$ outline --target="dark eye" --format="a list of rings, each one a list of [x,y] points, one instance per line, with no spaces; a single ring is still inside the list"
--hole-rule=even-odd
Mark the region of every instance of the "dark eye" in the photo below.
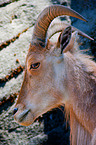
[[[40,65],[39,61],[38,63],[35,63],[30,65],[30,69],[37,69]]]

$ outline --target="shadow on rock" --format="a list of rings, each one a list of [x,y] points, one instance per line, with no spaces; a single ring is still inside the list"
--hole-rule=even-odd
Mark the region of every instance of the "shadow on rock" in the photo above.
[[[44,113],[43,119],[44,117],[44,133],[48,135],[48,139],[46,143],[42,144],[45,145],[51,145],[55,144],[53,145],[59,145],[57,144],[62,145],[69,145],[70,143],[69,139],[70,137],[70,128],[68,124],[69,123],[66,123],[64,111],[64,109],[62,106],[61,109],[55,109],[52,111],[45,114]]]

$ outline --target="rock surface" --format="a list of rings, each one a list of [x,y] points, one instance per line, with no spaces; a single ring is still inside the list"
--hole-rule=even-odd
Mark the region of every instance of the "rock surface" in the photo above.
[[[26,55],[28,50],[32,35],[34,25],[39,13],[46,7],[53,4],[60,4],[69,6],[87,18],[90,21],[87,23],[83,22],[74,18],[71,18],[72,24],[73,25],[91,36],[96,40],[96,27],[95,29],[96,21],[96,4],[95,0],[87,0],[89,1],[83,0],[80,1],[76,0],[39,0],[40,1],[34,0],[0,0],[0,144],[3,145],[15,145],[13,144],[19,145],[23,145],[21,144],[28,145],[56,145],[67,145],[71,142],[69,142],[70,127],[66,128],[64,113],[64,109],[65,108],[61,107],[62,111],[58,109],[54,109],[54,110],[43,115],[43,118],[39,118],[39,122],[36,121],[31,125],[27,127],[21,126],[15,123],[12,113],[13,108],[21,86],[23,78],[23,73]],[[96,61],[96,52],[95,45],[96,43],[81,37],[82,44],[81,49],[87,49],[91,48],[88,53],[93,54]],[[64,21],[70,22],[69,17],[64,17]],[[60,19],[63,20],[63,17]]]

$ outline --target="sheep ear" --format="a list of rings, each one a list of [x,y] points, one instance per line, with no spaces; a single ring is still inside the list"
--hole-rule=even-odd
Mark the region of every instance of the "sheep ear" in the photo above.
[[[59,39],[60,39],[60,43],[61,53],[62,54],[64,49],[66,48],[70,41],[71,40],[72,30],[71,26],[70,26],[66,28],[62,33]],[[67,50],[66,51],[67,53]]]

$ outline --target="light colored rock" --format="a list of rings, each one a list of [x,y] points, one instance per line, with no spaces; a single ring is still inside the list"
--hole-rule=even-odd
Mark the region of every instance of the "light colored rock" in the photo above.
[[[19,0],[21,1],[16,1],[12,3],[11,3],[5,7],[0,8],[0,33],[3,35],[0,35],[0,43],[1,43],[12,38],[25,29],[31,25],[35,23],[36,20],[39,13],[47,6],[51,4],[51,2],[49,1],[40,0],[36,2],[36,1],[32,0],[34,1],[26,0]]]
[[[77,5],[74,5],[74,0],[70,1],[56,0],[18,0],[6,5],[5,7],[1,7],[0,10],[0,44],[16,36],[24,30],[29,27],[30,27],[27,31],[22,33],[19,38],[15,40],[15,41],[5,48],[0,51],[0,79],[4,78],[6,75],[10,74],[12,68],[13,70],[16,68],[20,65],[24,65],[26,56],[32,36],[32,34],[33,26],[37,18],[39,13],[46,7],[54,3],[55,4],[60,3],[58,4],[66,3],[66,1],[67,1],[68,5],[72,6],[72,2],[74,6],[75,7],[71,7],[78,11],[90,21],[87,23],[81,21],[76,19],[72,19],[74,26],[82,30],[88,34],[91,34],[91,31],[95,31],[96,20],[95,15],[96,17],[96,11],[93,6],[93,9],[83,9],[83,7],[80,0],[79,4],[79,8],[82,7],[82,9],[81,10],[77,9]],[[10,106],[6,101],[4,105],[5,107],[4,109],[1,105],[0,111],[2,111],[0,115],[0,145],[4,144],[13,145],[13,144],[20,145],[25,145],[32,144],[36,145],[41,143],[41,145],[44,140],[47,140],[47,136],[44,133],[44,125],[43,121],[40,125],[37,121],[30,126],[26,127],[21,126],[18,124],[14,122],[14,119],[12,115],[12,111],[14,107],[14,103],[10,108]],[[21,73],[17,78],[13,78],[6,82],[4,86],[2,85],[0,88],[0,99],[1,99],[10,95],[11,94],[17,93],[20,89],[23,79],[24,73]],[[86,49],[90,47],[89,41],[86,41],[86,39],[81,39],[85,41],[83,43],[88,42],[86,45]],[[65,20],[70,23],[70,19],[68,16]],[[18,59],[20,63],[16,63],[16,59]],[[8,0],[5,0],[2,2],[6,1]]]

